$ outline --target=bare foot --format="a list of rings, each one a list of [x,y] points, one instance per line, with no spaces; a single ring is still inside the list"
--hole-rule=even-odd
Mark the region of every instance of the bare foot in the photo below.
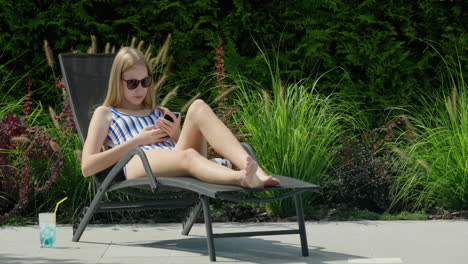
[[[245,188],[263,188],[264,184],[262,180],[258,177],[256,173],[258,166],[258,164],[253,160],[251,156],[247,156],[244,168],[240,171],[242,174],[242,179],[240,185]]]
[[[271,175],[266,174],[260,166],[259,165],[256,173],[260,179],[264,184],[265,187],[280,185],[280,180],[271,176]]]
[[[267,175],[258,165],[251,156],[248,156],[243,170],[239,171],[242,173],[243,178],[241,182],[241,186],[247,188],[262,188],[266,187],[279,185],[280,183],[279,179],[275,178],[270,175]]]

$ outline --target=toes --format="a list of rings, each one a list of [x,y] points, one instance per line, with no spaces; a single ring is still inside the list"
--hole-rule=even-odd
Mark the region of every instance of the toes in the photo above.
[[[277,179],[271,176],[269,176],[263,179],[263,181],[265,186],[275,186],[280,184],[280,181]]]

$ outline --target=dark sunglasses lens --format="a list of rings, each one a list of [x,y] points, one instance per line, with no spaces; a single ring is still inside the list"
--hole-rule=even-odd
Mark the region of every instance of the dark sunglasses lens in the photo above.
[[[127,82],[127,88],[131,90],[132,90],[138,87],[139,83],[139,81],[134,79],[130,80],[125,81]]]
[[[147,87],[151,85],[152,81],[152,77],[150,76],[147,77],[141,80],[141,83],[143,87]]]

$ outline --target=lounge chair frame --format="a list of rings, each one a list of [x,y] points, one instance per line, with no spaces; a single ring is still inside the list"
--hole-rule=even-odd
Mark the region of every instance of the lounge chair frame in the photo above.
[[[112,167],[96,174],[94,180],[96,192],[90,206],[83,209],[73,227],[73,241],[78,242],[86,227],[94,214],[98,212],[108,212],[130,210],[139,210],[173,208],[187,208],[187,217],[183,223],[182,234],[188,235],[199,214],[203,209],[209,260],[216,261],[214,238],[299,234],[303,256],[309,256],[301,194],[306,191],[321,192],[320,186],[289,177],[278,175],[273,175],[281,180],[281,185],[264,189],[247,189],[237,186],[220,185],[205,183],[191,177],[168,178],[157,175],[153,175],[147,158],[143,150],[135,146],[130,151]],[[63,53],[58,56],[69,97],[75,123],[82,143],[86,137],[89,121],[89,115],[83,115],[95,104],[100,103],[106,90],[111,66],[115,54],[85,54]],[[292,230],[264,231],[259,232],[213,233],[210,205],[210,199],[221,199],[235,202],[254,203],[271,202],[294,196],[297,217],[298,229]],[[137,179],[125,180],[122,172],[123,168],[133,156],[138,156],[141,160],[145,169],[146,177]],[[150,199],[146,200],[115,202],[103,202],[104,193],[111,191],[125,192],[139,198]],[[287,190],[288,192],[269,198],[252,197],[251,195],[246,196],[243,194],[270,191],[271,190]],[[255,160],[259,162],[252,147],[246,143],[240,143]],[[87,96],[88,100],[81,98]]]

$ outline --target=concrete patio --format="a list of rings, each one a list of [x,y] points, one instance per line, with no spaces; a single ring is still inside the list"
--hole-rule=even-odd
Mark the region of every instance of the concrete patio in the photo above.
[[[309,245],[309,257],[302,257],[300,245],[299,235],[284,235],[259,237],[225,238],[214,239],[218,263],[225,263],[369,263],[457,264],[468,263],[468,221],[354,221],[352,222],[306,222],[307,234]],[[210,263],[207,253],[204,224],[195,224],[189,236],[181,236],[181,224],[146,224],[142,225],[90,225],[85,231],[79,243],[71,242],[72,230],[71,225],[58,225],[57,232],[56,249],[40,249],[38,226],[16,227],[4,226],[0,227],[0,263],[5,264],[28,263],[130,263],[134,264],[145,263]],[[295,222],[283,223],[213,223],[214,233],[292,229],[298,228]]]

